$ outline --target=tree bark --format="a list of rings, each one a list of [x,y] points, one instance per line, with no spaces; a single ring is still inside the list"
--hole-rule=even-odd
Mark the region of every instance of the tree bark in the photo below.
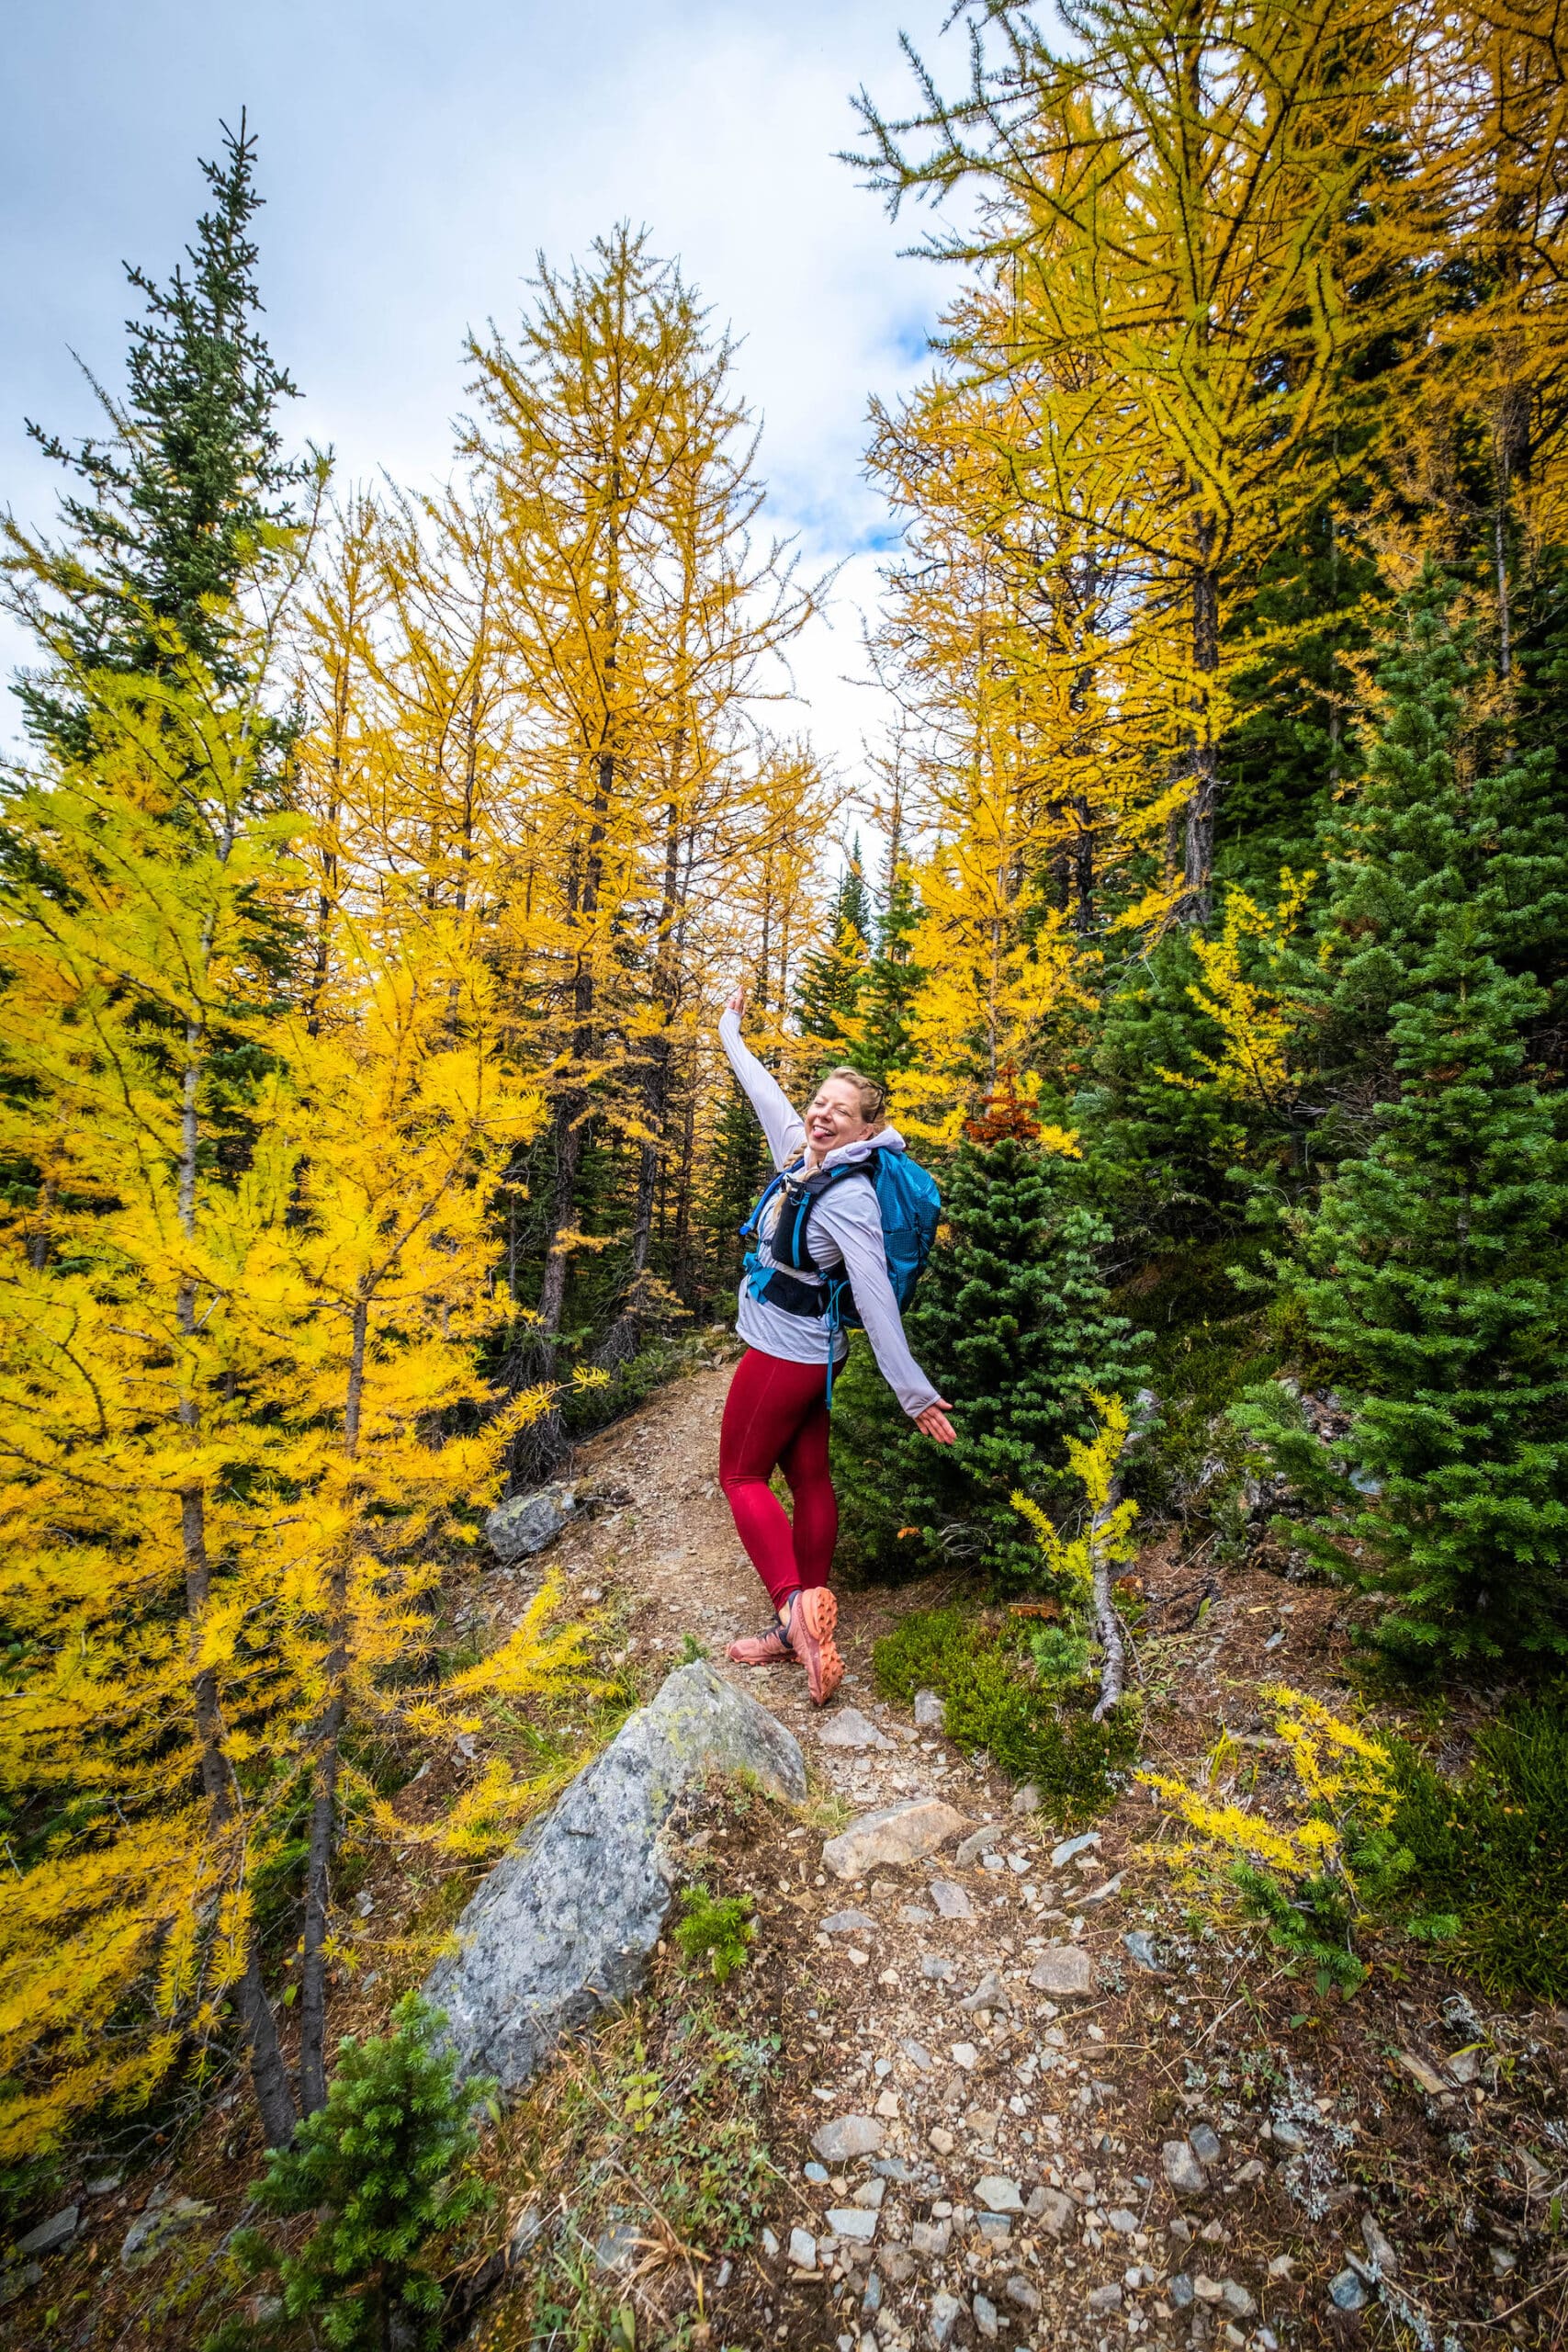
[[[561,1097],[555,1116],[556,1159],[550,1220],[538,1312],[546,1336],[547,1369],[553,1372],[556,1342],[562,1319],[569,1257],[561,1238],[573,1226],[583,1140],[583,1121],[586,1116],[585,1099],[575,1091]]]
[[[252,2081],[266,2145],[281,2149],[288,2146],[297,2127],[298,2114],[276,2030],[275,2016],[263,1982],[259,1947],[253,1933],[245,1970],[237,1986],[237,2006],[249,2047]]]
[[[38,1197],[38,1222],[28,1238],[26,1251],[28,1264],[34,1272],[41,1272],[49,1265],[51,1251],[50,1220],[56,1198],[56,1187],[52,1179],[45,1178],[39,1184]]]
[[[1181,921],[1206,923],[1212,912],[1212,877],[1216,826],[1221,791],[1217,747],[1211,737],[1213,712],[1208,680],[1217,673],[1219,662],[1219,585],[1217,573],[1206,563],[1215,537],[1213,523],[1206,521],[1197,526],[1200,562],[1193,574],[1192,641],[1194,670],[1199,683],[1194,699],[1194,737],[1189,762],[1192,788],[1186,813],[1183,841]]]
[[[1085,796],[1077,796],[1070,805],[1077,823],[1071,854],[1074,931],[1078,937],[1087,938],[1092,933],[1094,915],[1094,835],[1089,802]]]
[[[342,807],[342,745],[347,731],[351,669],[346,655],[337,668],[333,694],[333,746],[329,763],[331,783],[323,829],[322,879],[316,904],[316,936],[311,976],[308,990],[307,1035],[319,1035],[321,1012],[330,972],[331,928],[338,879],[338,857],[334,844]]]
[[[345,1713],[342,1685],[346,1664],[346,1563],[340,1560],[333,1574],[331,1603],[333,1612],[333,1646],[328,1657],[328,1672],[337,1685],[320,1724],[314,1768],[301,1956],[299,2085],[301,2111],[309,2117],[325,2104],[326,1953],[332,1862],[335,1846],[339,1746]]]
[[[325,1665],[328,1699],[316,1731],[301,1954],[299,2083],[301,2109],[309,2116],[325,2104],[326,1963],[332,1863],[335,1846],[340,1743],[346,1714],[346,1683],[349,1648],[347,1552],[340,1546],[334,1556],[329,1582],[328,1651]],[[363,1295],[355,1304],[344,1412],[343,1453],[351,1461],[356,1454],[361,1425],[369,1303]]]
[[[656,1193],[669,1099],[671,1052],[670,1034],[679,991],[674,936],[680,868],[679,785],[683,752],[683,729],[673,749],[671,797],[667,807],[664,869],[651,989],[660,1025],[648,1048],[643,1091],[643,1124],[648,1132],[641,1145],[629,1260],[629,1278],[625,1304],[597,1353],[601,1367],[611,1368],[634,1355],[647,1312],[647,1276]]]
[[[1114,1597],[1111,1566],[1100,1541],[1103,1528],[1121,1500],[1121,1479],[1112,1477],[1104,1505],[1094,1514],[1089,1539],[1096,1625],[1101,1647],[1100,1692],[1092,1717],[1098,1723],[1121,1700],[1125,1687],[1126,1656],[1122,1629]]]
[[[699,1303],[699,1276],[693,1238],[693,1202],[694,1148],[694,1124],[697,1086],[696,1055],[692,1053],[686,1080],[672,1247],[674,1287],[684,1305],[694,1311]]]
[[[592,968],[592,930],[604,878],[604,838],[609,828],[609,807],[616,780],[616,745],[614,741],[614,695],[616,692],[616,628],[622,601],[616,526],[612,521],[604,598],[610,646],[604,656],[604,724],[594,762],[594,779],[581,889],[569,890],[569,910],[588,928],[588,956],[580,938],[571,984],[571,1057],[581,1071],[592,1052],[594,1027],[594,972]],[[546,1273],[538,1295],[538,1318],[546,1330],[546,1372],[555,1371],[555,1346],[567,1300],[567,1253],[562,1247],[562,1234],[576,1226],[576,1182],[583,1158],[583,1129],[593,1105],[581,1087],[569,1087],[555,1108],[555,1188],[550,1204],[550,1236],[546,1243]],[[611,502],[621,496],[621,479],[616,467],[611,474]]]
[[[1510,379],[1501,389],[1494,430],[1495,497],[1493,521],[1494,558],[1497,597],[1499,640],[1499,674],[1506,679],[1511,675],[1514,636],[1508,562],[1508,519],[1515,481],[1528,481],[1530,469],[1529,400],[1525,387]]]

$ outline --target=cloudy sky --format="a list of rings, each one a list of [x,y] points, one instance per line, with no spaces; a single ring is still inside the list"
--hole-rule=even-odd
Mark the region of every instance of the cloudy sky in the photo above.
[[[913,95],[897,38],[906,28],[950,82],[963,74],[962,31],[942,38],[942,0],[29,0],[7,12],[8,130],[0,164],[0,499],[32,522],[48,514],[55,483],[23,432],[27,415],[71,434],[94,421],[71,351],[114,380],[128,309],[122,258],[164,275],[201,206],[197,154],[217,152],[220,123],[246,107],[260,140],[262,274],[272,345],[302,387],[299,427],[336,448],[342,481],[388,470],[413,482],[445,472],[462,390],[464,330],[516,320],[537,250],[563,264],[621,217],[647,226],[742,339],[739,380],[764,424],[761,456],[774,527],[795,535],[807,566],[844,562],[832,622],[801,649],[795,670],[814,736],[849,769],[875,711],[872,695],[841,679],[858,670],[859,612],[873,598],[889,518],[860,471],[868,396],[895,396],[921,373],[926,333],[946,291],[941,272],[899,252],[920,232],[914,216],[896,225],[833,153],[855,136],[850,95],[863,83],[891,109]],[[21,651],[15,639],[0,642],[7,670]]]

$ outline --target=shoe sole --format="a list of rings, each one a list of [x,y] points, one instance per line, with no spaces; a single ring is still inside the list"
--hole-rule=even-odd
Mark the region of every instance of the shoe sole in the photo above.
[[[833,1640],[838,1612],[836,1598],[827,1587],[805,1589],[796,1603],[792,1622],[792,1637],[797,1625],[804,1638],[797,1654],[807,1671],[809,1701],[818,1707],[825,1704],[841,1682],[845,1666]]]
[[[770,1656],[754,1657],[742,1655],[739,1645],[732,1645],[727,1651],[728,1660],[753,1669],[788,1664],[798,1666],[801,1662],[794,1651],[786,1645],[782,1653],[776,1652]]]

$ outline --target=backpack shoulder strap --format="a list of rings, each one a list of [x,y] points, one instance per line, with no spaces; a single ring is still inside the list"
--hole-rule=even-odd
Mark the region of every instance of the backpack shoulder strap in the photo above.
[[[786,1182],[789,1170],[777,1170],[770,1178],[757,1200],[738,1230],[741,1238],[753,1238],[759,1231],[761,1214],[773,1195]]]
[[[812,1212],[822,1196],[845,1179],[860,1176],[871,1177],[872,1170],[866,1162],[857,1162],[829,1170],[820,1169],[796,1177],[792,1170],[787,1177],[785,1202],[773,1242],[774,1255],[801,1272],[818,1272],[808,1246],[807,1228]]]
[[[816,1170],[810,1176],[798,1181],[795,1189],[809,1193],[814,1201],[841,1181],[858,1176],[873,1179],[874,1173],[870,1161],[861,1160],[834,1168]]]

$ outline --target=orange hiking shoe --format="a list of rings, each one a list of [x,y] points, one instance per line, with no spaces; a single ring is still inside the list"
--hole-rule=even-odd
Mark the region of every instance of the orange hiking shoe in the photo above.
[[[814,1705],[822,1706],[837,1689],[846,1669],[832,1638],[838,1615],[836,1598],[826,1586],[803,1589],[796,1597],[788,1620],[789,1646],[807,1669],[810,1700]]]
[[[776,1623],[763,1635],[739,1639],[729,1645],[727,1656],[729,1660],[749,1668],[764,1668],[781,1665],[795,1665],[800,1662],[785,1635],[783,1626]]]

